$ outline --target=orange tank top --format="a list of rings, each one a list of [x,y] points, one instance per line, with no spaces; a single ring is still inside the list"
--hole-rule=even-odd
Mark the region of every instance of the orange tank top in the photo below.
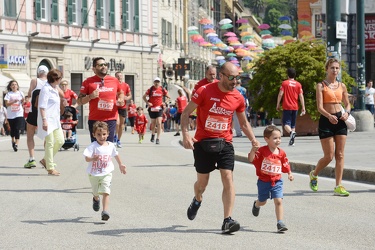
[[[339,84],[338,88],[334,89],[329,88],[323,81],[323,92],[322,90],[323,98],[323,104],[332,103],[341,103],[342,99],[342,95],[343,91],[342,87],[342,83],[339,82]]]

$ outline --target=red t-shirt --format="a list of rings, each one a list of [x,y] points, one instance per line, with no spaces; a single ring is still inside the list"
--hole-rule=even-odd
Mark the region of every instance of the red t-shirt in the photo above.
[[[283,110],[298,110],[298,96],[299,94],[303,94],[302,86],[301,85],[298,81],[292,80],[286,80],[282,82],[280,89],[280,90],[284,92],[283,102],[282,104]]]
[[[277,155],[272,153],[269,149],[267,145],[259,148],[256,153],[255,157],[252,163],[256,169],[256,173],[260,180],[267,182],[271,182],[271,186],[274,186],[276,181],[281,180],[281,173],[290,173],[290,165],[285,152],[279,148],[279,154]]]
[[[187,97],[185,96],[181,96],[177,98],[176,101],[178,108],[177,112],[180,113],[182,113],[185,108],[187,105]]]
[[[91,94],[94,90],[99,89],[99,97],[89,101],[89,120],[101,121],[116,120],[117,116],[117,111],[118,109],[116,104],[117,94],[121,91],[119,82],[117,78],[107,75],[104,79],[104,85],[101,84],[102,79],[95,75],[86,79],[82,84],[80,92],[87,95]]]
[[[139,116],[137,113],[135,120],[135,128],[138,133],[145,133],[146,129],[146,124],[147,126],[148,121],[145,115],[143,114]]]
[[[207,78],[205,78],[196,83],[192,92],[192,94],[193,96],[195,92],[201,87],[210,83],[216,83],[220,81],[218,79],[214,79],[213,82],[208,82]]]
[[[160,86],[159,85],[156,89],[155,86],[153,86],[147,90],[146,93],[149,97],[148,103],[149,102],[153,104],[151,108],[151,111],[153,111],[152,109],[160,109],[158,110],[154,110],[155,112],[159,111],[162,107],[163,101],[163,96],[166,96],[168,93],[168,91],[163,88]]]
[[[128,109],[128,118],[133,117],[135,117],[137,114],[137,112],[136,108],[137,108],[135,104],[129,104],[127,111]]]
[[[223,92],[219,89],[218,84],[208,84],[203,87],[198,89],[192,97],[192,101],[198,105],[197,114],[197,130],[194,138],[199,141],[208,138],[223,138],[228,142],[232,142],[232,132],[231,125],[234,111],[243,112],[245,107],[242,95],[236,90],[228,92]]]
[[[30,113],[31,107],[31,103],[30,101],[28,102],[23,104],[24,114],[24,118],[27,118],[29,111]]]
[[[120,89],[123,91],[124,95],[125,96],[126,96],[130,93],[131,89],[130,91],[130,87],[126,82],[122,82],[121,84],[120,82]],[[125,101],[123,106],[119,106],[118,109],[126,109],[126,103]]]
[[[71,106],[73,101],[73,99],[77,99],[78,97],[76,93],[70,89],[67,89],[64,93],[64,98],[67,100],[68,106]]]
[[[61,125],[63,130],[71,130],[77,125],[73,123],[75,121],[71,120],[68,120],[64,119],[62,120],[61,121]]]

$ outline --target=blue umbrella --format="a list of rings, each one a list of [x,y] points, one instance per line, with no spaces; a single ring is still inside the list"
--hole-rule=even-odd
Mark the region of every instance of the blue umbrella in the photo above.
[[[283,36],[291,36],[292,34],[290,31],[286,30],[282,30],[281,33]]]
[[[235,57],[229,57],[228,60],[237,60],[237,58]]]
[[[218,63],[221,64],[225,63],[227,61],[225,60],[219,60]]]
[[[250,58],[252,57],[246,56],[241,59],[246,60],[252,61],[254,59]]]
[[[288,16],[283,16],[278,19],[281,21],[290,21],[291,18]]]
[[[202,25],[202,28],[205,29],[210,29],[214,28],[214,25],[212,24],[205,24],[207,25]]]

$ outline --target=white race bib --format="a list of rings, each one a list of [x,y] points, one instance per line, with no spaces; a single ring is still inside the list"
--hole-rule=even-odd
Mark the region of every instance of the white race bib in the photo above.
[[[113,100],[105,99],[99,99],[98,104],[98,110],[107,111],[112,111],[114,106],[114,102]]]
[[[224,131],[228,130],[229,126],[228,121],[229,119],[226,117],[224,117],[216,115],[209,115],[206,120],[205,125],[205,130],[220,133]]]

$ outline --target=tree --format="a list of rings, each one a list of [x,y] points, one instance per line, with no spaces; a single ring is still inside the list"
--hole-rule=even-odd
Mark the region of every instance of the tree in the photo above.
[[[265,5],[264,4],[264,0],[249,0],[245,2],[245,6],[250,8],[256,15],[256,16],[260,16],[260,14],[264,9]]]
[[[326,48],[324,44],[316,42],[303,42],[297,41],[283,46],[279,46],[272,50],[265,51],[264,55],[256,62],[253,68],[255,74],[249,84],[249,92],[253,98],[252,105],[254,110],[258,110],[262,107],[267,111],[269,117],[279,118],[282,113],[277,113],[276,108],[277,98],[281,82],[288,78],[286,72],[289,67],[295,68],[297,74],[296,78],[302,85],[304,93],[305,104],[306,110],[313,120],[317,120],[319,116],[316,106],[315,95],[315,91],[316,83],[321,82],[325,77]],[[351,87],[355,85],[355,81],[345,70],[345,65],[342,65],[342,80],[350,91]]]
[[[266,14],[264,21],[266,23],[270,25],[270,26],[269,30],[271,31],[273,36],[279,36],[280,34],[280,30],[278,27],[281,23],[279,19],[282,15],[278,10],[274,9],[270,9]]]

